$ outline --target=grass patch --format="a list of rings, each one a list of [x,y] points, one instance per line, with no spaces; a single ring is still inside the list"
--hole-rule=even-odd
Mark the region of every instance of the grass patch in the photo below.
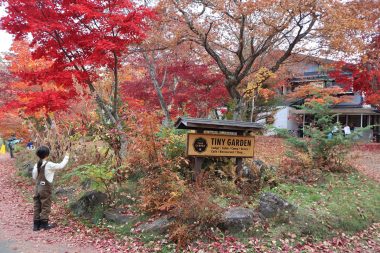
[[[290,234],[301,236],[309,236],[317,240],[322,240],[342,232],[348,234],[352,234],[364,229],[373,223],[380,221],[380,185],[377,183],[362,176],[357,173],[352,173],[348,174],[327,174],[323,183],[309,185],[303,184],[283,184],[269,190],[280,195],[290,202],[298,206],[297,212],[295,216],[289,218],[289,223],[282,220],[276,220],[271,222],[267,235],[273,238],[284,237]]]

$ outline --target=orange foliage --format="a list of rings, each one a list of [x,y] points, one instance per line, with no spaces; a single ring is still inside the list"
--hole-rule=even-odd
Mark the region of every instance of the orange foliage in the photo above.
[[[177,173],[165,168],[161,169],[157,169],[157,171],[153,171],[143,178],[140,182],[141,203],[140,206],[143,210],[151,212],[165,212],[173,209],[177,205],[179,200],[181,197],[183,192],[186,188],[185,181],[180,178]]]
[[[176,220],[170,230],[170,239],[176,242],[178,248],[184,247],[190,243],[196,238],[203,236],[207,236],[207,232],[210,231],[210,227],[215,227],[219,222],[220,224],[222,209],[217,204],[213,203],[211,191],[197,185],[193,185],[191,188],[186,190],[171,213]]]
[[[13,53],[8,55],[5,59],[11,62],[10,68],[8,68],[10,72],[16,73],[29,72],[37,71],[45,69],[51,65],[52,63],[46,60],[42,59],[37,60],[33,59],[27,42],[22,40],[15,40],[12,45],[11,50]]]
[[[134,167],[147,168],[158,168],[165,165],[165,160],[162,153],[164,142],[158,138],[156,134],[158,133],[160,125],[160,119],[158,114],[154,112],[150,112],[144,111],[139,112],[133,111],[135,112],[131,112],[130,118],[128,122],[128,126],[130,130],[129,137],[130,142],[128,148],[129,152],[133,152],[133,155],[128,157],[128,163],[133,165]]]
[[[52,62],[42,59],[35,60],[33,58],[27,42],[22,40],[17,40],[13,42],[11,49],[12,53],[10,53],[6,56],[6,60],[10,62],[8,69],[9,72],[12,76],[12,80],[7,83],[7,91],[14,97],[7,103],[5,103],[2,109],[7,112],[12,111],[16,113],[25,113],[29,116],[32,116],[37,118],[45,116],[52,111],[48,108],[58,107],[57,106],[62,98],[55,95],[64,91],[64,88],[50,81],[41,83],[37,81],[38,77],[46,69],[52,65]]]
[[[267,101],[272,98],[276,95],[276,92],[272,90],[265,88],[263,88],[259,90],[259,95],[264,98],[265,101]]]
[[[10,137],[15,133],[17,138],[22,138],[26,140],[30,138],[30,134],[27,128],[23,123],[23,121],[19,116],[12,113],[7,113],[0,115],[0,137],[2,137],[6,139]]]
[[[347,98],[343,96],[338,97],[335,95],[341,94],[344,92],[342,88],[338,87],[336,87],[322,88],[312,84],[306,84],[308,85],[303,85],[296,88],[294,92],[290,93],[288,96],[289,99],[296,99],[305,98],[305,102],[310,103],[315,102],[321,104],[329,103],[336,104],[341,103],[348,100],[347,99]]]

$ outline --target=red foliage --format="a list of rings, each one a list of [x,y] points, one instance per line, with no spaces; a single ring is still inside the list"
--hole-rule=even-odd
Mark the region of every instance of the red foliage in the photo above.
[[[67,108],[69,103],[68,100],[72,98],[72,92],[59,91],[47,90],[49,91],[34,92],[24,93],[19,95],[19,100],[7,103],[6,108],[23,108],[25,113],[28,115],[32,114],[36,112],[40,112],[46,115],[51,112],[61,111]]]
[[[344,96],[340,97],[335,96],[338,94],[343,92],[343,90],[339,87],[333,87],[323,88],[316,86],[312,84],[306,84],[308,85],[303,85],[296,88],[294,92],[290,93],[287,97],[291,99],[300,98],[305,98],[305,102],[308,103],[317,103],[321,104],[330,103],[335,104],[343,102],[344,102],[348,99]]]
[[[364,92],[366,101],[368,103],[380,108],[380,35],[376,35],[376,36],[372,38],[372,42],[367,49],[366,53],[363,56],[359,64],[347,64],[343,62],[339,62],[336,66],[337,71],[334,71],[330,74],[337,82],[345,85],[347,89],[353,88],[354,91],[359,91]],[[346,73],[352,73],[352,76]]]
[[[1,19],[1,25],[10,33],[15,35],[16,40],[32,35],[32,40],[28,47],[33,48],[33,59],[45,59],[52,64],[48,67],[18,74],[19,78],[35,85],[39,85],[43,83],[55,83],[58,88],[65,91],[42,93],[45,98],[39,99],[37,97],[31,98],[32,104],[30,110],[44,102],[50,102],[57,99],[61,105],[55,104],[50,106],[52,111],[65,108],[64,100],[75,97],[74,88],[74,80],[77,80],[80,84],[88,86],[90,90],[94,90],[93,83],[104,69],[114,70],[122,65],[118,58],[128,53],[128,45],[140,43],[145,37],[145,32],[148,27],[148,20],[154,17],[153,12],[146,7],[137,7],[133,1],[125,0],[112,0],[108,1],[96,0],[83,0],[79,1],[69,0],[58,1],[48,0],[37,1],[33,0],[0,0],[1,4],[6,2],[6,9],[9,14]]]
[[[207,116],[211,109],[225,104],[228,99],[228,95],[223,83],[223,76],[219,74],[214,73],[209,65],[199,64],[187,61],[173,61],[168,67],[163,64],[158,64],[157,71],[157,76],[160,83],[165,79],[165,83],[162,88],[162,92],[166,102],[171,109],[170,111],[172,116],[187,114],[191,116],[199,117],[203,117]],[[124,95],[124,100],[136,99],[143,103],[146,108],[153,109],[159,109],[159,101],[156,95],[155,91],[148,73],[144,73],[144,75],[134,81],[128,81],[123,84],[122,88]]]
[[[18,113],[21,111],[27,115],[35,115],[35,113],[40,113],[47,115],[48,113],[57,111],[64,110],[68,107],[68,100],[75,96],[75,92],[59,87],[55,82],[47,82],[39,83],[35,75],[48,68],[52,63],[43,59],[37,60],[33,60],[28,44],[24,41],[14,41],[11,50],[13,52],[6,56],[6,58],[10,63],[7,69],[7,74],[11,76],[3,86],[2,91],[8,97],[5,97],[1,106],[1,111],[6,113],[13,112]]]

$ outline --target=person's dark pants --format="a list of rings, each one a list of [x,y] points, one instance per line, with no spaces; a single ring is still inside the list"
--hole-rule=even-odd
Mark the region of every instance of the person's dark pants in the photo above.
[[[52,188],[50,183],[46,182],[46,184],[44,185],[40,185],[40,184],[36,186],[35,195],[33,198],[34,202],[34,220],[49,220],[49,215],[51,211],[51,205],[52,203],[51,198],[52,192],[51,188]]]
[[[13,147],[11,146],[9,146],[10,157],[13,158],[14,158],[13,151]]]

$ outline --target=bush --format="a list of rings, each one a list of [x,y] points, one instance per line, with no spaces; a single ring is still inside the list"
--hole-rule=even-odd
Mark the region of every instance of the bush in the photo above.
[[[313,122],[308,126],[304,126],[304,138],[297,138],[282,130],[278,130],[278,133],[287,139],[287,141],[291,148],[288,152],[286,157],[282,163],[280,171],[283,175],[296,176],[302,174],[301,177],[307,176],[312,170],[337,171],[346,171],[349,166],[345,162],[345,156],[347,155],[355,137],[359,134],[357,131],[349,136],[344,136],[340,124],[334,122],[334,114],[332,114],[330,107],[330,103],[321,104],[316,102],[312,102],[300,107],[313,117]]]
[[[165,156],[169,159],[172,159],[185,156],[186,144],[186,137],[187,139],[186,131],[173,128],[174,127],[168,128],[164,127],[166,128],[162,128],[158,135],[159,138],[165,141],[165,145],[163,148]]]
[[[207,190],[195,185],[192,188],[183,193],[183,194],[170,213],[175,218],[175,222],[170,231],[170,239],[177,243],[178,247],[184,247],[194,239],[206,234],[211,228],[215,228],[220,222],[222,209],[216,204],[212,202],[212,194]]]
[[[110,162],[106,161],[100,164],[88,164],[82,165],[74,169],[72,172],[65,175],[64,179],[68,180],[68,179],[72,180],[73,177],[77,177],[83,182],[89,181],[91,184],[91,188],[106,193],[110,202],[116,198],[116,194],[118,185],[118,178],[117,169],[112,169]]]
[[[299,153],[296,155],[290,155],[282,159],[279,168],[277,172],[277,176],[287,181],[291,181],[295,182],[299,181],[310,182],[314,182],[319,179],[321,174],[321,170],[317,169],[313,169],[312,164],[310,157],[306,154]]]
[[[66,151],[70,150],[71,144],[70,138],[68,134],[69,133],[60,133],[55,129],[50,129],[38,136],[36,144],[36,148],[37,148],[42,145],[49,147],[50,151],[49,159],[53,161],[57,161],[63,157]]]
[[[180,178],[178,174],[168,169],[158,169],[158,168],[154,171],[152,171],[148,174],[144,178],[140,180],[139,185],[141,199],[140,200],[140,206],[144,211],[153,212],[157,212],[168,211],[174,208],[183,193],[186,189],[185,181]]]
[[[19,144],[17,145],[15,145],[14,148],[13,152],[15,153],[19,153],[25,150],[25,147],[23,145]]]
[[[165,144],[163,139],[159,138],[158,134],[160,125],[158,116],[154,113],[149,113],[145,113],[137,114],[130,120],[129,125],[130,129],[128,151],[127,163],[129,166],[131,171],[136,171],[141,170],[148,173],[156,168],[165,167],[168,161],[165,157],[163,151]]]

